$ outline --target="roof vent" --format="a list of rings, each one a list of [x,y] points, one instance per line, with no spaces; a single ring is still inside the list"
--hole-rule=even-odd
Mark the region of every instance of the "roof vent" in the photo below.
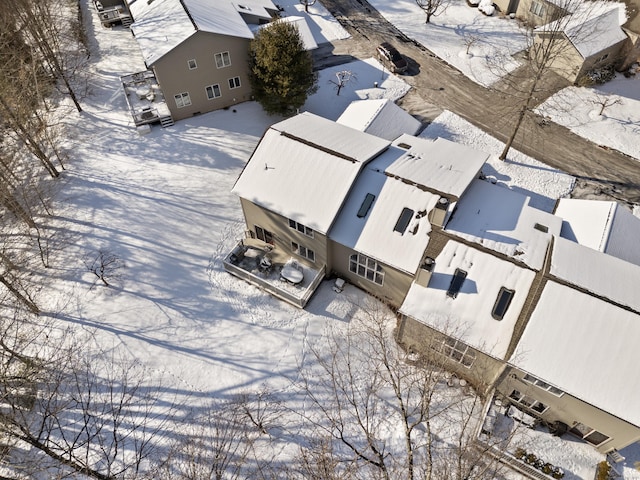
[[[440,209],[445,210],[448,208],[449,203],[449,199],[445,197],[441,197],[436,205],[436,208]]]
[[[411,145],[410,145],[406,143],[402,142],[397,145],[397,146],[404,149],[408,149],[407,150],[411,148]]]
[[[544,225],[537,223],[534,225],[534,229],[546,233],[548,233],[548,227]]]

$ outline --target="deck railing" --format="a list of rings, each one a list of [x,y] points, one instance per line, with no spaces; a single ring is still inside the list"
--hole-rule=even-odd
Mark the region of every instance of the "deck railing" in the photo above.
[[[302,291],[300,295],[295,295],[288,291],[279,288],[274,284],[247,271],[233,264],[230,260],[230,254],[223,260],[225,270],[234,275],[266,291],[276,297],[300,308],[304,308],[307,303],[325,276],[325,266],[321,269],[310,284]]]

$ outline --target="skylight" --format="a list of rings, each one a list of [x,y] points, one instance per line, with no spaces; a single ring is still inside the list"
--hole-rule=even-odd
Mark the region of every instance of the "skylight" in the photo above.
[[[456,269],[447,292],[447,296],[455,299],[457,296],[467,276],[467,272],[460,269]]]
[[[375,199],[375,195],[371,194],[372,193],[367,193],[365,197],[357,214],[357,217],[362,218],[366,216],[372,204]]]
[[[515,292],[516,291],[508,289],[502,286],[499,292],[494,306],[492,312],[492,317],[497,320],[502,320],[509,306]]]
[[[404,233],[410,221],[414,214],[414,211],[410,209],[405,207],[402,211],[398,219],[394,228],[394,231],[400,232],[402,234]]]

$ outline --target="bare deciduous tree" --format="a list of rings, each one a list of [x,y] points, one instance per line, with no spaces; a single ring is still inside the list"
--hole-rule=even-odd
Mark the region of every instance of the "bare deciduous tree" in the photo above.
[[[511,121],[511,132],[507,139],[505,146],[499,158],[504,161],[519,132],[527,114],[532,112],[534,108],[552,92],[549,86],[556,71],[572,71],[575,60],[573,43],[581,43],[602,34],[589,21],[601,11],[599,10],[605,2],[584,2],[580,0],[565,0],[546,5],[540,12],[539,27],[529,26],[525,29],[526,53],[524,64],[517,71],[507,74],[501,69],[500,76],[504,75],[503,88],[497,87],[505,94],[505,103],[515,110],[515,120]],[[513,111],[504,117],[513,118]]]
[[[449,7],[450,0],[415,0],[417,5],[425,12],[426,16],[425,23],[430,23],[431,18],[438,15],[442,14]]]
[[[447,373],[443,366],[443,357],[433,348],[431,356],[422,356],[417,364],[407,362],[405,353],[396,344],[393,333],[395,322],[393,315],[377,302],[369,302],[361,310],[363,314],[352,319],[348,330],[331,336],[328,346],[311,347],[317,367],[301,368],[299,388],[304,391],[309,401],[306,411],[307,420],[316,426],[315,437],[323,440],[320,450],[314,442],[300,457],[306,472],[312,471],[309,459],[316,459],[317,468],[327,477],[358,478],[348,476],[353,469],[370,478],[382,478],[479,480],[499,478],[502,467],[497,460],[487,455],[474,444],[481,398],[470,392],[466,394],[446,386]],[[397,432],[401,432],[402,443],[397,443]]]
[[[300,0],[300,4],[304,5],[305,9],[305,12],[309,13],[308,12],[308,7],[314,5],[316,2],[316,0]]]
[[[125,264],[120,257],[113,252],[104,250],[99,250],[88,254],[85,258],[85,265],[89,272],[93,273],[96,278],[90,288],[93,289],[99,280],[103,285],[109,287],[115,282],[120,281]]]

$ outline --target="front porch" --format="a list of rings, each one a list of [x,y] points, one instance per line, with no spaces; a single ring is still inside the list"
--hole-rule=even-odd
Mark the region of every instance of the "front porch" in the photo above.
[[[290,253],[256,239],[249,238],[240,241],[224,259],[223,264],[226,271],[266,291],[276,297],[300,308],[305,306],[325,276],[325,265],[318,270],[306,266],[293,259]],[[291,270],[300,272],[300,277],[290,275]]]
[[[154,123],[159,123],[164,127],[170,126],[174,123],[162,92],[153,71],[148,70],[120,77],[126,97],[127,103],[136,127],[140,127]]]

